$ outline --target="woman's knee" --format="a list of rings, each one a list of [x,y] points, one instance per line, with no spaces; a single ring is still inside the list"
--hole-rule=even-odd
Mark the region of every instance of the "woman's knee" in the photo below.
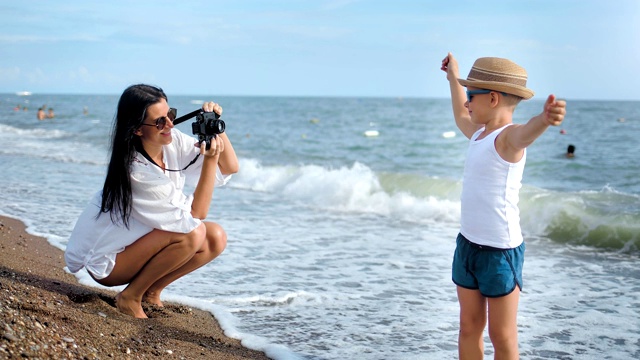
[[[194,252],[201,248],[207,236],[207,230],[203,222],[201,224],[189,233],[187,233],[182,242],[184,246],[188,247],[194,251]]]
[[[206,235],[210,251],[216,255],[216,256],[223,252],[226,247],[227,243],[227,235],[224,229],[218,224],[210,222],[207,222],[206,225],[207,234]]]

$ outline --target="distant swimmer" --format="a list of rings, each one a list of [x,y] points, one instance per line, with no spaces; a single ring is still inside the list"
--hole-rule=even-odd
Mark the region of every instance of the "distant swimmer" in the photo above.
[[[576,155],[574,155],[575,150],[575,146],[571,144],[570,144],[567,149],[566,157],[568,158],[572,158]]]
[[[55,115],[53,109],[54,108],[50,108],[48,109],[47,118],[51,118],[50,119],[55,117]]]
[[[44,120],[46,116],[45,113],[44,108],[42,107],[40,107],[37,112],[37,119],[40,120]]]

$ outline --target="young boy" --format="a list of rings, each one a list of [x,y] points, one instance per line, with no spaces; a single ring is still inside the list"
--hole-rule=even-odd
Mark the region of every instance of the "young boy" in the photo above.
[[[452,280],[456,284],[460,310],[459,359],[483,359],[483,333],[488,317],[490,338],[494,347],[494,359],[518,359],[517,324],[517,311],[522,282],[522,271],[525,247],[519,221],[518,199],[526,157],[526,148],[550,126],[558,126],[565,116],[566,102],[549,95],[540,114],[532,118],[525,124],[513,124],[512,117],[517,104],[523,99],[530,99],[535,93],[526,87],[527,73],[523,68],[509,60],[498,58],[480,58],[476,60],[466,80],[460,79],[457,61],[450,52],[442,62],[441,69],[446,72],[450,87],[453,112],[457,126],[470,141],[464,168],[461,202],[461,226],[452,266]]]

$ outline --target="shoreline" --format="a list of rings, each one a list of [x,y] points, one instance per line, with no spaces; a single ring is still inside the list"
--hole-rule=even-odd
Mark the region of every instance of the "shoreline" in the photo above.
[[[140,359],[170,356],[180,359],[270,359],[264,353],[243,347],[239,340],[226,337],[214,316],[209,312],[165,301],[165,308],[144,306],[149,319],[137,319],[120,313],[115,307],[114,299],[117,292],[80,285],[75,277],[64,270],[63,252],[49,243],[46,239],[27,233],[24,223],[14,218],[0,216],[0,318],[1,324],[0,357],[15,358],[39,358],[43,359],[72,358],[96,359],[101,358],[131,358]]]

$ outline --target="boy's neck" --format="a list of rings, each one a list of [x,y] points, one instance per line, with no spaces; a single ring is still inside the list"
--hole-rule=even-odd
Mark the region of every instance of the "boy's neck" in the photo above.
[[[512,118],[512,112],[505,109],[496,109],[496,111],[491,114],[491,119],[484,123],[484,130],[482,134],[478,138],[478,140],[482,139],[482,138],[496,130],[513,123]]]

